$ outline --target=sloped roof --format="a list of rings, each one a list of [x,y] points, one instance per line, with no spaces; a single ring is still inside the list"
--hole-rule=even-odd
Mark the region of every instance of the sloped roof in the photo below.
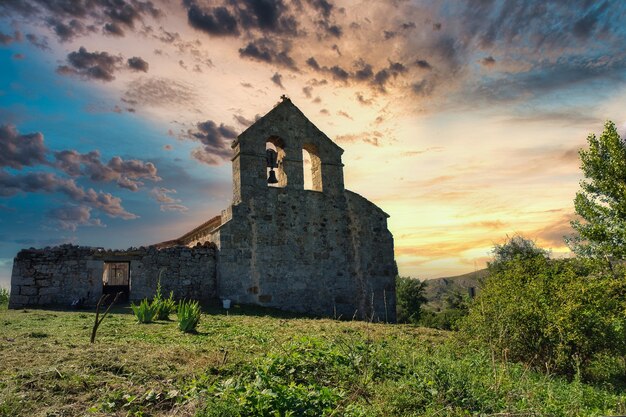
[[[331,139],[327,135],[311,122],[297,106],[293,104],[291,100],[287,96],[283,95],[280,102],[275,105],[272,110],[267,113],[256,121],[241,133],[232,143],[231,147],[234,148],[238,145],[241,137],[245,136],[246,132],[250,131],[267,119],[272,117],[275,113],[283,111],[290,113],[303,120],[318,132],[320,137],[325,141],[326,141],[341,152],[342,154],[344,150]]]

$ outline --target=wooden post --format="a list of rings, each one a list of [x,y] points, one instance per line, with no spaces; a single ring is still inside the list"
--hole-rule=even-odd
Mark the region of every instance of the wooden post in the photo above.
[[[99,319],[100,308],[101,304],[109,298],[109,294],[101,296],[97,304],[96,309],[96,315],[94,325],[92,330],[90,342],[93,344],[95,341],[96,334],[99,326],[106,317],[110,310],[113,305],[118,299],[123,292],[118,292],[115,297],[112,303],[108,307],[101,318]]]

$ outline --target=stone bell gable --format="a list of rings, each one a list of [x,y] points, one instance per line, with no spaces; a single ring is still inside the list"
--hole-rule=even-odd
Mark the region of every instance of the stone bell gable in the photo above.
[[[178,238],[145,248],[123,251],[106,251],[96,248],[31,250],[18,255],[14,262],[11,300],[14,308],[32,305],[68,303],[59,293],[93,303],[103,293],[122,290],[132,301],[154,294],[159,276],[166,291],[173,290],[177,297],[194,297],[205,301],[228,298],[237,303],[254,304],[310,314],[348,319],[396,321],[395,279],[397,272],[394,256],[393,237],[387,226],[387,214],[367,199],[344,188],[342,155],[344,151],[322,132],[284,95],[280,103],[237,137],[233,144],[233,203],[225,210]]]
[[[277,170],[278,186],[301,191],[304,186],[303,163],[303,148],[310,156],[312,176],[312,190],[337,195],[344,191],[343,167],[341,156],[344,151],[307,119],[305,115],[286,97],[278,105],[243,132],[233,143],[233,200],[235,204],[260,191],[264,192],[267,187],[266,150],[268,143],[277,151],[279,166]]]

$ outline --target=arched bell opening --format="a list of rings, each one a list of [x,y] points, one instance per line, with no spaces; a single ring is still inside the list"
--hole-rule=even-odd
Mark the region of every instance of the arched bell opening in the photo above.
[[[283,162],[286,155],[284,148],[284,141],[278,137],[273,136],[266,139],[266,177],[268,186],[272,187],[283,188],[287,186],[287,176],[284,170]]]
[[[322,178],[321,160],[316,146],[312,144],[304,144],[302,151],[304,184],[304,190],[323,191]]]

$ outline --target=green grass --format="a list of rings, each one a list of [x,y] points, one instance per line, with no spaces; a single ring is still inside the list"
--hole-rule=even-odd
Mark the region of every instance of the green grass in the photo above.
[[[256,308],[233,308],[227,316],[222,309],[206,309],[195,334],[180,333],[175,321],[139,325],[129,308],[117,308],[107,317],[100,327],[95,345],[88,343],[95,313],[40,310],[0,310],[0,416],[157,416],[180,415],[215,416],[261,415],[408,416],[457,416],[480,415],[545,415],[564,416],[625,414],[626,395],[608,386],[596,387],[535,373],[518,365],[501,363],[482,352],[455,345],[448,332],[402,325],[388,325],[306,318]]]

